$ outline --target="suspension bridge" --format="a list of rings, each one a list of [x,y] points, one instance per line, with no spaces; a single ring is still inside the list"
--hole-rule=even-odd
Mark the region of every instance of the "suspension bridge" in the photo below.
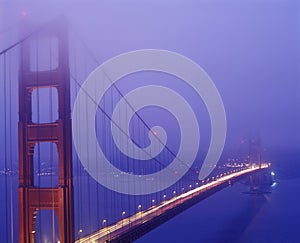
[[[165,222],[179,213],[220,190],[229,185],[231,185],[235,182],[246,176],[250,176],[254,173],[269,168],[269,164],[264,164],[260,166],[254,166],[250,168],[241,170],[235,170],[216,176],[216,179],[208,180],[202,182],[202,185],[196,184],[194,190],[190,184],[186,193],[183,187],[179,195],[174,190],[171,199],[166,199],[166,195],[163,195],[163,201],[159,204],[144,210],[142,210],[142,205],[138,205],[138,212],[131,216],[123,219],[109,226],[105,226],[106,222],[104,218],[103,225],[104,227],[98,231],[82,238],[76,241],[77,243],[82,242],[130,242],[140,237],[154,228]],[[121,214],[126,215],[125,210]]]
[[[128,90],[117,83],[114,83],[104,69],[99,80],[109,86],[100,103],[84,88],[83,82],[93,69],[100,64],[93,53],[83,41],[78,45],[71,41],[81,39],[76,31],[70,32],[63,18],[44,25],[36,30],[32,30],[29,19],[20,24],[18,31],[20,38],[3,49],[0,54],[1,76],[1,144],[3,151],[0,158],[4,163],[4,168],[1,172],[4,177],[4,192],[1,200],[5,202],[0,212],[5,217],[4,234],[1,233],[1,242],[18,242],[22,243],[45,242],[58,242],[62,243],[77,242],[131,242],[195,204],[241,179],[250,178],[256,174],[263,175],[271,165],[261,162],[260,158],[254,163],[249,160],[247,165],[237,168],[214,172],[199,181],[199,168],[192,167],[190,163],[178,158],[174,149],[160,137],[162,130],[156,130],[132,104],[125,94]],[[98,167],[97,149],[94,154],[87,153],[79,158],[73,145],[74,134],[84,136],[88,132],[72,128],[71,108],[79,91],[85,93],[88,100],[96,106],[95,130],[97,139],[105,157],[119,170],[109,174],[104,167]],[[178,175],[178,170],[168,167],[176,158],[180,166],[188,168],[187,172],[172,185],[153,192],[141,193],[146,188],[129,188],[131,192],[136,189],[139,193],[126,193],[112,190],[98,183],[104,176],[112,185],[112,189],[120,182],[125,189],[130,186],[120,179],[125,174],[141,177],[147,174],[153,174],[163,169],[169,169],[171,174]],[[126,131],[114,121],[113,116],[122,121],[121,114],[114,114],[114,107],[122,98],[125,102],[124,115],[134,114],[133,122],[129,124],[131,132]],[[111,132],[111,123],[126,138],[122,153]],[[73,118],[87,117],[88,107],[81,107]],[[130,140],[137,148],[133,153],[135,158],[131,159],[123,155],[130,154]],[[151,163],[137,163],[143,152]],[[146,179],[165,186],[163,178],[157,180],[151,176]],[[85,146],[89,148],[94,146],[87,137]],[[154,145],[149,147],[149,138]],[[82,163],[81,159],[86,159],[87,163]],[[92,176],[92,170],[97,172]]]

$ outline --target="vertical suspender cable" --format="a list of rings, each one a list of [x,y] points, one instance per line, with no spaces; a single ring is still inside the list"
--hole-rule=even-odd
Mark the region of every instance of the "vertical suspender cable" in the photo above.
[[[51,188],[53,188],[57,186],[58,185],[54,185],[54,175],[55,177],[54,168],[54,163],[53,152],[54,154],[53,145],[54,145],[51,141],[50,146],[50,165],[51,171],[50,169],[51,183]],[[55,236],[55,216],[54,197],[54,189],[52,189],[51,197],[52,197],[52,242],[54,242],[56,241]],[[52,91],[52,87],[51,85],[49,92],[49,118],[50,122],[53,122],[53,99],[52,95],[53,95]],[[50,57],[49,63],[49,67],[51,79],[51,83],[53,83],[53,80],[52,75],[53,77],[52,68],[52,47],[51,38],[49,41],[49,54],[50,52],[49,59]],[[52,128],[51,130],[51,136],[52,134]]]
[[[10,155],[10,209],[11,227],[11,242],[13,243],[14,241],[14,221],[13,202],[14,202],[13,197],[13,163],[12,154],[13,156],[12,147],[12,86],[11,69],[11,65],[9,65],[9,92],[10,96],[9,101],[9,119],[10,123],[9,132],[10,142],[9,147]],[[10,57],[10,62],[8,63],[11,63],[11,59]]]
[[[76,177],[77,185],[77,215],[78,213],[77,227],[78,233],[81,228],[82,217],[81,213],[82,207],[81,186],[81,169],[78,156],[76,156],[76,173],[74,173]],[[77,75],[77,60],[76,62],[77,56],[75,56],[74,59],[74,71],[76,77]],[[76,94],[78,91],[78,86],[74,85],[74,93]],[[74,53],[77,54],[77,53],[75,49]],[[76,130],[75,132],[77,133],[80,132]],[[78,117],[74,118],[77,119],[78,119]]]
[[[96,211],[95,216],[96,214],[96,222],[97,228],[100,228],[101,226],[101,220],[99,214],[99,201],[98,197],[99,191],[99,185],[100,184],[96,183]],[[95,129],[97,134],[98,128],[98,120],[95,124]],[[98,166],[98,161],[96,161],[96,171],[99,171]],[[98,177],[99,177],[99,173],[97,173],[97,180],[99,180]],[[94,87],[94,92],[96,92],[96,90]],[[92,146],[97,146],[96,144]],[[96,149],[95,150],[96,152]]]
[[[92,227],[91,210],[91,203],[90,205],[91,200],[90,195],[91,197],[90,188],[91,179],[89,175],[87,178],[87,198],[88,220],[89,224],[88,226],[89,232],[92,232]],[[88,168],[90,165],[90,159],[95,155],[88,154]],[[87,72],[87,68],[86,64],[87,62],[85,59],[84,65],[84,69],[85,75]],[[89,141],[88,139],[86,145],[88,150],[89,145],[90,147]],[[86,113],[89,107],[85,107]],[[88,119],[88,117],[86,114],[86,119]]]
[[[39,52],[38,44],[38,40],[36,38],[35,42],[36,54],[36,87],[38,87],[37,90],[37,107],[36,105],[37,113],[37,124],[40,124],[40,97],[39,78],[39,60],[38,56]],[[41,145],[39,141],[38,141],[37,146],[37,151],[38,155],[37,157],[38,171],[39,173],[37,186],[40,187],[41,187],[41,165],[40,167],[41,161],[41,156],[40,147]],[[42,219],[43,215],[41,209],[40,211],[41,206],[40,202],[41,196],[40,189],[38,194],[39,202],[39,212],[40,210],[39,219],[39,241],[42,242],[42,224],[43,220]],[[39,140],[39,127],[37,133],[37,135],[38,139],[36,140]],[[35,172],[36,171],[32,172],[35,173]]]
[[[3,58],[4,62],[4,73],[3,71],[4,78],[3,97],[4,115],[4,152],[5,170],[5,200],[6,214],[5,219],[6,217],[6,225],[8,225],[9,220],[9,216],[8,214],[9,210],[7,209],[8,195],[8,186],[7,179],[9,171],[7,169],[7,120],[6,93],[6,71],[7,67],[6,62],[6,54],[5,52]],[[8,242],[8,228],[6,231],[6,238]]]

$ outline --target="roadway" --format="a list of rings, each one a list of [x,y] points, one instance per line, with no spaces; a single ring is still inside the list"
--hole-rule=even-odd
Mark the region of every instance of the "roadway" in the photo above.
[[[159,205],[155,205],[145,210],[141,210],[135,214],[131,216],[122,219],[114,224],[105,227],[89,235],[83,237],[77,240],[76,243],[89,243],[108,242],[112,242],[116,239],[118,239],[133,229],[148,223],[158,217],[167,213],[173,209],[189,201],[194,198],[211,190],[225,184],[228,185],[232,184],[233,180],[236,180],[246,175],[257,171],[261,169],[265,169],[269,168],[270,164],[262,164],[261,167],[256,165],[246,169],[240,170],[234,170],[231,174],[230,172],[224,173],[211,179],[206,179],[205,181],[206,183],[188,191],[177,196],[176,197],[175,193],[173,198],[163,201]],[[125,211],[121,214],[125,216]]]

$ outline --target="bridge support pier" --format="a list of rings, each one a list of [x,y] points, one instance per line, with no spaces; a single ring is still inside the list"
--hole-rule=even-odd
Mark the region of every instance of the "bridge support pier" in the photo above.
[[[251,174],[249,177],[250,191],[250,193],[258,193],[262,191],[263,190],[264,176],[264,171],[261,171],[256,174],[254,175]]]

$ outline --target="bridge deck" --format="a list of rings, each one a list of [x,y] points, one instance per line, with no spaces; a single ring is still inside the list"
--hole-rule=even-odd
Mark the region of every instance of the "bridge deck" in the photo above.
[[[130,242],[133,240],[138,238],[159,225],[200,201],[233,183],[233,182],[243,178],[243,177],[262,170],[269,168],[269,164],[264,164],[260,166],[262,167],[256,166],[226,175],[208,183],[165,201],[159,204],[139,212],[116,223],[103,228],[95,232],[76,241],[76,243],[99,242]]]

